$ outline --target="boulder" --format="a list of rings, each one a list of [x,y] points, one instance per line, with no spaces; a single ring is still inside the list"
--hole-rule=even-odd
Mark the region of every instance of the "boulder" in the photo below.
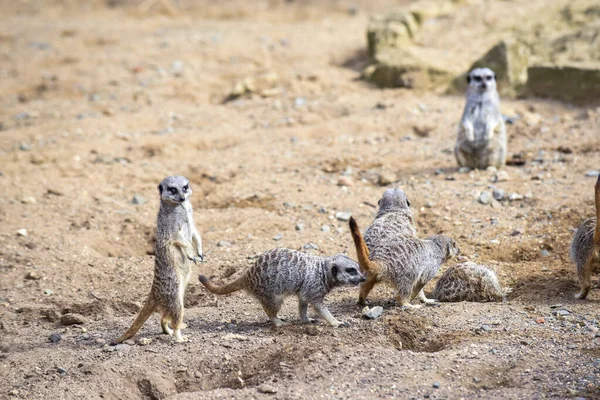
[[[409,44],[418,27],[416,20],[412,14],[408,13],[397,12],[382,16],[373,16],[370,20],[367,29],[367,37],[368,53],[370,57],[374,58],[381,50],[389,48],[398,48]]]
[[[545,65],[531,66],[528,70],[529,77],[526,88],[528,94],[560,100],[582,105],[585,104],[600,104],[600,64],[574,64],[557,66],[553,65]]]

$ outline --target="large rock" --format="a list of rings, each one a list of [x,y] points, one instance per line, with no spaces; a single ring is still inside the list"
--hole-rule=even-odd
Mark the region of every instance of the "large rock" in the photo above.
[[[383,16],[373,16],[370,20],[367,29],[367,36],[368,52],[370,57],[375,57],[381,51],[388,48],[398,48],[406,45],[410,43],[411,39],[415,34],[418,27],[417,21],[411,13],[396,12]]]
[[[579,104],[596,104],[600,103],[600,64],[596,63],[595,65],[581,65],[575,64],[562,66],[546,65],[533,66],[528,69],[527,93],[532,95],[551,98]]]
[[[529,53],[527,47],[518,41],[511,39],[506,39],[501,41],[490,49],[484,56],[472,64],[468,71],[455,78],[452,84],[451,91],[464,92],[467,87],[467,83],[466,79],[468,72],[475,68],[487,67],[492,69],[496,73],[498,90],[501,96],[506,97],[514,97],[520,93],[528,78],[527,76],[528,60]]]
[[[364,78],[380,87],[399,87],[429,90],[447,85],[459,71],[449,69],[454,64],[445,60],[445,55],[442,51],[435,49],[409,46],[401,49],[387,50],[376,55],[374,64],[366,68],[364,72]]]

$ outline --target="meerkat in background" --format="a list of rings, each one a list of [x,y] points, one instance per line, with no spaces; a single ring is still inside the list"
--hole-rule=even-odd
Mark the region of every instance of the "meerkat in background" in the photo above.
[[[493,71],[488,68],[476,68],[469,73],[467,78],[468,86],[466,98],[466,103],[458,131],[457,139],[454,151],[459,166],[477,169],[485,169],[490,166],[500,168],[504,166],[506,161],[507,141],[505,124],[499,108],[500,101],[496,86],[496,77]]]
[[[367,281],[361,286],[358,303],[364,304],[369,293],[375,284],[382,282],[394,287],[397,291],[396,300],[399,305],[406,307],[414,307],[410,303],[421,291],[427,282],[433,278],[443,263],[459,253],[459,249],[453,239],[442,235],[438,235],[423,239],[408,235],[400,235],[383,240],[375,247],[369,250],[354,218],[350,218],[349,224],[351,233],[355,244],[360,267],[366,272]]]
[[[438,301],[449,302],[459,302],[463,301],[476,302],[489,302],[502,301],[504,298],[504,294],[494,271],[482,265],[479,265],[472,262],[467,262],[449,267],[437,282],[432,294]]]
[[[600,270],[600,175],[595,183],[595,206],[596,216],[585,220],[578,229],[573,238],[571,245],[571,256],[577,267],[577,271],[581,290],[575,297],[579,299],[585,299],[591,289],[591,273]]]
[[[299,311],[302,322],[307,323],[312,321],[308,318],[307,310],[309,303],[313,306],[317,313],[333,327],[344,325],[330,313],[323,302],[324,298],[334,287],[349,284],[357,285],[365,279],[355,261],[344,255],[340,254],[327,258],[282,248],[276,248],[262,254],[251,268],[235,281],[220,287],[213,284],[203,275],[199,275],[199,280],[210,292],[221,295],[229,294],[242,289],[246,291],[258,300],[274,326],[279,328],[283,323],[277,316],[286,295],[297,295],[299,300]]]
[[[115,345],[134,336],[154,311],[162,312],[161,327],[164,333],[174,336],[176,342],[181,342],[187,340],[181,333],[183,323],[184,305],[183,300],[186,287],[191,276],[191,263],[203,262],[203,255],[201,238],[195,227],[192,207],[189,199],[192,193],[188,178],[181,176],[169,176],[161,181],[158,187],[161,201],[157,219],[156,250],[154,277],[151,290],[143,307],[130,328],[120,337],[111,343]]]

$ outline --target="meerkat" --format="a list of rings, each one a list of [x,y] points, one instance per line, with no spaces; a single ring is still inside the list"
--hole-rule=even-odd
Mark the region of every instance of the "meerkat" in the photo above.
[[[578,278],[581,288],[579,293],[574,296],[579,299],[585,299],[591,289],[591,276],[592,272],[597,272],[600,268],[600,175],[595,183],[595,205],[596,217],[589,218],[583,222],[574,235],[571,245],[570,253],[577,267]]]
[[[459,166],[477,169],[485,169],[490,166],[500,168],[504,166],[506,162],[507,141],[505,124],[499,108],[500,101],[496,86],[496,76],[490,68],[476,68],[469,73],[467,77],[468,87],[466,97],[466,103],[459,127],[454,153]]]
[[[162,314],[161,321],[161,326],[163,333],[174,336],[176,342],[182,342],[187,339],[180,333],[183,326],[184,305],[183,300],[186,287],[191,277],[191,263],[203,262],[202,240],[195,226],[192,206],[190,200],[192,190],[188,179],[182,176],[169,176],[162,180],[158,186],[161,203],[157,218],[156,251],[154,277],[151,290],[142,309],[130,328],[120,337],[111,343],[115,345],[134,336],[154,311],[158,311]]]
[[[354,218],[350,218],[349,224],[351,233],[355,244],[360,267],[366,272],[366,280],[361,286],[358,303],[364,304],[369,293],[376,284],[382,282],[396,288],[396,300],[399,305],[405,307],[415,307],[409,303],[419,295],[426,283],[434,277],[442,264],[459,253],[459,249],[454,240],[446,236],[438,235],[423,239],[408,235],[400,235],[387,238],[371,249],[368,248]]]
[[[220,287],[212,283],[207,277],[200,275],[198,280],[212,293],[221,295],[229,294],[242,289],[249,293],[259,301],[274,327],[279,327],[284,324],[277,316],[286,295],[297,295],[299,300],[299,312],[302,323],[312,322],[307,313],[308,304],[312,305],[319,315],[323,318],[334,328],[345,324],[333,316],[324,304],[324,298],[334,287],[349,284],[357,285],[365,280],[356,262],[345,255],[340,254],[330,257],[323,257],[283,248],[276,248],[261,254],[251,268],[244,272],[242,276],[228,284]]]
[[[495,272],[485,266],[476,264],[472,262],[466,262],[449,267],[442,275],[437,282],[432,294],[438,301],[447,302],[459,302],[463,301],[476,302],[489,302],[502,301],[505,297]]]

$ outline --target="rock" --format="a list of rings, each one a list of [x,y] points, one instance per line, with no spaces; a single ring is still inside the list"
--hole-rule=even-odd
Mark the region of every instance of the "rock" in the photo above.
[[[137,345],[144,346],[148,345],[153,342],[151,338],[139,338],[137,342],[139,344]]]
[[[552,254],[549,251],[544,249],[544,250],[541,251],[541,255],[545,257],[549,256]]]
[[[21,202],[24,204],[36,204],[37,202],[36,198],[32,196],[26,196],[22,198]]]
[[[585,176],[588,177],[596,177],[600,176],[600,170],[590,170],[586,172]]]
[[[517,228],[511,232],[510,236],[518,236],[522,234],[523,233],[523,229],[519,228]]]
[[[16,231],[17,236],[25,237],[28,236],[28,230],[23,228]]]
[[[471,170],[471,168],[467,167],[460,167],[458,170],[459,173],[469,173]]]
[[[502,170],[500,171],[498,171],[494,176],[492,180],[494,182],[502,182],[507,181],[510,179],[509,175],[506,171]]]
[[[570,315],[570,313],[569,311],[564,309],[561,309],[556,311],[553,313],[557,316],[561,316],[562,317]]]
[[[142,205],[147,203],[147,199],[142,196],[135,194],[137,195],[134,195],[131,202],[136,205]]]
[[[598,103],[598,93],[600,93],[600,66],[597,64],[582,64],[563,65],[540,65],[529,67],[527,72],[528,76],[527,87],[527,93],[532,95],[566,101],[581,105],[585,104]]]
[[[439,382],[434,382],[432,386],[433,388],[438,389],[442,386],[441,385]]]
[[[349,221],[352,215],[350,212],[340,212],[342,211],[335,213],[335,218],[340,221]]]
[[[509,200],[512,201],[516,201],[523,200],[524,198],[524,196],[514,192],[509,195]]]
[[[488,191],[482,191],[479,196],[478,199],[479,203],[486,205],[491,203],[492,199],[492,194]]]
[[[280,233],[276,234],[273,238],[274,241],[280,241],[283,237],[284,236]]]
[[[417,125],[413,126],[413,132],[419,137],[429,137],[431,132],[435,130],[435,126],[429,125],[424,125],[416,126]]]
[[[218,247],[228,247],[232,245],[232,243],[228,241],[223,240],[219,240],[217,244]]]
[[[397,179],[396,174],[389,172],[382,172],[378,177],[378,184],[381,186],[386,186],[393,183],[397,181]]]
[[[526,46],[518,41],[511,39],[504,39],[491,48],[484,56],[471,65],[471,67],[461,75],[455,78],[452,83],[451,91],[463,93],[467,87],[467,83],[466,79],[468,72],[475,68],[486,67],[492,69],[495,73],[497,78],[499,95],[509,97],[514,97],[521,92],[525,84],[528,80],[528,66],[529,52]]]
[[[115,346],[114,347],[114,351],[129,352],[131,347],[130,345],[122,343],[123,344],[118,344]]]
[[[415,33],[418,26],[417,21],[411,13],[396,12],[386,15],[374,16],[370,18],[367,28],[367,43],[368,53],[370,57],[374,57],[384,49],[397,48],[407,45]]]
[[[362,313],[363,318],[368,319],[376,319],[378,318],[382,315],[384,310],[381,306],[376,306],[372,308],[370,308],[367,306],[363,308]]]
[[[25,279],[30,280],[37,280],[41,279],[41,276],[35,271],[30,271],[25,275]]]
[[[57,343],[62,340],[62,336],[58,333],[52,333],[48,338],[51,343]]]
[[[295,226],[295,230],[300,231],[304,230],[304,226],[305,227],[303,223],[297,223]]]
[[[102,338],[96,338],[94,342],[99,345],[103,345],[106,344],[106,340]]]
[[[493,198],[498,201],[500,201],[504,200],[505,196],[505,193],[503,189],[494,189],[492,193]]]
[[[489,325],[483,324],[485,325],[481,325],[480,330],[486,332],[491,332],[491,327]]]
[[[327,233],[330,232],[331,229],[330,229],[329,225],[322,225],[321,229],[322,231]]]
[[[224,340],[230,340],[245,341],[249,341],[249,338],[246,336],[238,334],[230,333],[228,333],[221,338]]]
[[[53,290],[49,289],[44,289],[43,292],[44,295],[50,295],[54,294]]]
[[[135,341],[132,339],[128,339],[123,342],[123,343],[128,345],[131,346],[135,345]]]
[[[318,246],[316,244],[312,243],[307,243],[303,245],[303,248],[307,250],[318,250]]]
[[[337,185],[340,186],[353,186],[354,183],[353,182],[351,178],[347,176],[341,176],[338,180]]]
[[[274,387],[270,385],[263,383],[257,387],[257,391],[260,393],[269,394],[273,394],[277,393],[277,389]]]
[[[63,375],[67,373],[67,370],[65,368],[61,367],[57,367],[56,371],[60,374]]]
[[[74,313],[67,313],[62,316],[60,321],[62,325],[68,326],[78,324],[76,325],[81,325],[87,323],[87,319],[82,315]]]

